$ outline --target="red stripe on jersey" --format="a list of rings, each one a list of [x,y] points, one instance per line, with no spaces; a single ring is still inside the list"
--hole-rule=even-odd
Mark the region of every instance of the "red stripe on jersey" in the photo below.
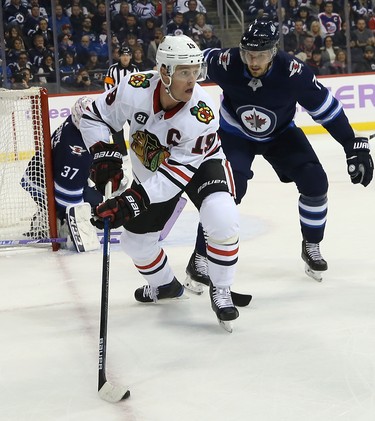
[[[161,80],[159,80],[159,81],[154,92],[153,99],[153,109],[155,114],[156,114],[161,111],[162,111],[162,106],[160,98]],[[174,116],[185,104],[184,102],[179,102],[175,107],[170,110],[166,111],[164,115],[164,119],[168,119]]]
[[[171,166],[164,161],[163,162],[161,165],[166,167],[171,171],[178,175],[182,178],[188,182],[190,182],[191,178],[182,171],[175,167]]]
[[[226,250],[228,251],[217,249],[209,245],[207,245],[207,249],[211,252],[218,255],[227,256],[233,256],[237,254],[239,249],[238,245],[235,249],[231,250]]]
[[[156,114],[162,110],[160,99],[160,95],[161,81],[159,81],[156,88],[154,92],[153,99],[153,109],[155,114]]]
[[[161,251],[157,257],[153,262],[148,265],[143,266],[135,265],[137,269],[142,270],[149,269],[155,266],[159,263],[162,258],[164,254],[164,252],[162,249]]]
[[[235,194],[235,187],[234,180],[231,167],[229,161],[227,160],[225,160],[225,166],[227,170],[229,180],[230,184],[231,192],[234,196]]]

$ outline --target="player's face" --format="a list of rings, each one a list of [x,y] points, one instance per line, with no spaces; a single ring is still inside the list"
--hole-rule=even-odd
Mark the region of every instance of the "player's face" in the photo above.
[[[241,57],[243,61],[247,66],[250,73],[253,77],[261,77],[266,73],[273,58],[273,54],[272,50],[260,51],[249,51],[241,50]]]
[[[193,93],[194,88],[195,84],[201,73],[201,65],[178,65],[175,70],[172,77],[172,83],[170,87],[173,97],[180,101],[185,102],[189,101]]]

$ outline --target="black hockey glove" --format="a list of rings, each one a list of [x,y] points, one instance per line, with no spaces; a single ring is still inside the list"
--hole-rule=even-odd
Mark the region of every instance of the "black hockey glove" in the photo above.
[[[90,178],[95,184],[98,191],[104,195],[106,185],[108,181],[112,181],[112,187],[113,191],[117,190],[123,177],[122,162],[122,154],[120,153],[116,144],[109,144],[101,141],[94,144],[90,149],[91,154],[93,155],[93,159],[90,170]]]
[[[368,139],[364,137],[356,137],[350,146],[346,146],[345,149],[347,160],[347,169],[350,176],[353,184],[361,184],[366,187],[371,181],[373,177],[373,173],[374,167],[372,158],[370,154]]]
[[[125,224],[126,222],[140,214],[146,207],[141,195],[137,192],[130,188],[117,197],[112,198],[97,206],[94,210],[94,218],[91,219],[91,223],[98,228],[103,230],[104,226],[103,218],[110,217],[111,228],[117,228]]]

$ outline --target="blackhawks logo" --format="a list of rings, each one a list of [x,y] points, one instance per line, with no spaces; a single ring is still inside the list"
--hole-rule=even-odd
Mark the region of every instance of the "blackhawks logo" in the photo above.
[[[142,131],[137,131],[132,135],[133,141],[131,144],[131,148],[136,154],[139,159],[146,168],[153,172],[155,172],[163,161],[170,156],[168,149],[160,144],[160,142],[156,136],[146,130]]]
[[[210,121],[215,118],[212,109],[208,106],[207,106],[205,102],[201,101],[199,101],[197,106],[192,107],[190,110],[191,114],[195,116],[196,116],[197,120],[206,124],[209,124]]]
[[[149,73],[147,74],[142,74],[135,74],[131,76],[128,83],[132,86],[136,88],[142,87],[140,88],[146,88],[150,86],[149,78],[150,79],[151,79],[153,75]]]

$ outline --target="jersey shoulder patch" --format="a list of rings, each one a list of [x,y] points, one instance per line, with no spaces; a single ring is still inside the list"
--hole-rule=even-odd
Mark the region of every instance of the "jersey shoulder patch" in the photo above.
[[[155,75],[152,73],[136,73],[131,75],[129,79],[128,84],[135,88],[142,88],[144,89],[150,87],[150,79]]]
[[[190,113],[197,118],[198,121],[205,124],[208,124],[215,118],[213,110],[203,101],[199,100],[197,105],[194,105],[196,106],[190,108]]]
[[[304,66],[303,63],[301,63],[294,59],[292,59],[289,65],[289,77],[291,77],[295,75],[296,74],[301,74],[303,66]]]

